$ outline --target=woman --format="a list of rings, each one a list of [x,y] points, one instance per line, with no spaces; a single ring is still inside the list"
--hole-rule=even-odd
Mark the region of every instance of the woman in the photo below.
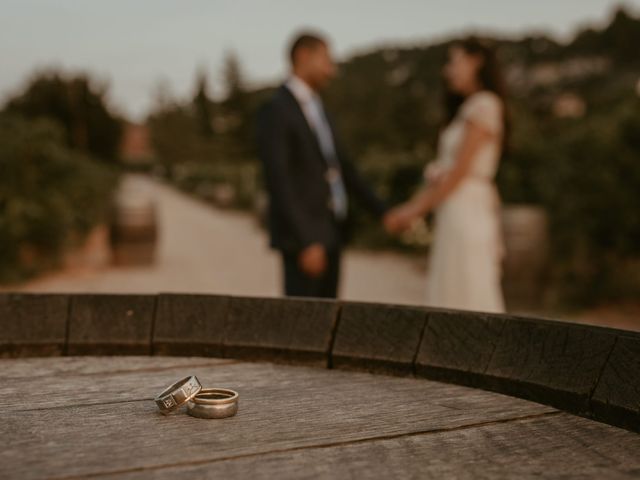
[[[505,139],[505,119],[504,94],[494,51],[479,40],[471,38],[457,43],[450,48],[448,61],[444,69],[446,85],[446,123],[440,134],[437,159],[425,169],[426,186],[410,200],[392,210],[385,220],[387,229],[393,232],[399,232],[409,227],[414,221],[435,210],[434,238],[431,253],[426,303],[431,306],[491,312],[504,312],[504,303],[500,283],[503,250],[499,214],[499,199],[494,180]]]

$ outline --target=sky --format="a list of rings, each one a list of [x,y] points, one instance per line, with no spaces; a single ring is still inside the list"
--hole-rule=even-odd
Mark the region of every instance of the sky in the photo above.
[[[561,40],[570,38],[578,28],[606,23],[616,5],[621,5],[640,15],[640,0],[301,0],[0,0],[0,102],[17,93],[36,70],[55,66],[69,72],[85,71],[109,86],[109,102],[115,110],[134,120],[142,120],[154,103],[160,84],[169,89],[176,98],[183,98],[193,93],[196,70],[203,69],[208,73],[214,95],[221,95],[221,73],[225,55],[232,50],[238,56],[248,83],[256,85],[279,81],[287,74],[285,49],[293,33],[302,28],[312,28],[329,35],[336,56],[341,59],[385,45],[403,46],[421,44],[471,31],[496,33],[508,36],[520,36],[532,32],[545,32]]]

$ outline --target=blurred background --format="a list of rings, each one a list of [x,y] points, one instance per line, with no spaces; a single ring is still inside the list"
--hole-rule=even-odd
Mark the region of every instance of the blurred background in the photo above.
[[[341,72],[325,99],[355,160],[380,193],[396,203],[406,199],[420,185],[422,168],[433,158],[441,118],[440,71],[450,42],[472,33],[495,40],[508,82],[512,138],[498,175],[507,248],[504,283],[509,311],[640,330],[640,1],[583,0],[520,2],[501,0],[401,0],[374,5],[367,1],[168,1],[106,2],[3,0],[0,31],[0,290],[45,292],[186,292],[279,296],[280,260],[268,249],[263,217],[266,199],[253,141],[255,112],[287,75],[286,50],[290,37],[302,27],[312,27],[329,35]],[[428,222],[400,239],[389,238],[365,213],[356,212],[355,239],[346,259],[341,295],[344,299],[423,304],[430,233]]]

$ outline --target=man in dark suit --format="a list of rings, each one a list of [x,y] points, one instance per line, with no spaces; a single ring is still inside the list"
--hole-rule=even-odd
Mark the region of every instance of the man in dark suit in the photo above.
[[[365,181],[361,178],[341,147],[334,128],[325,111],[319,94],[335,76],[336,68],[331,57],[327,41],[317,34],[305,33],[296,38],[290,49],[292,74],[261,111],[258,120],[258,144],[259,154],[264,164],[269,198],[269,218],[272,247],[282,252],[284,267],[285,295],[336,298],[338,289],[341,251],[345,241],[345,227],[348,220],[348,202],[354,195],[375,215],[382,218],[386,208]]]

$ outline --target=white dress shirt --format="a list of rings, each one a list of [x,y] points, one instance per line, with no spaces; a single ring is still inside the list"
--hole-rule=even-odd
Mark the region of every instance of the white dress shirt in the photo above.
[[[332,132],[324,110],[321,98],[309,85],[297,76],[293,75],[288,80],[285,85],[291,92],[299,104],[307,122],[317,138],[320,148],[328,167],[327,178],[330,187],[332,208],[338,220],[343,220],[347,217],[348,201]]]

